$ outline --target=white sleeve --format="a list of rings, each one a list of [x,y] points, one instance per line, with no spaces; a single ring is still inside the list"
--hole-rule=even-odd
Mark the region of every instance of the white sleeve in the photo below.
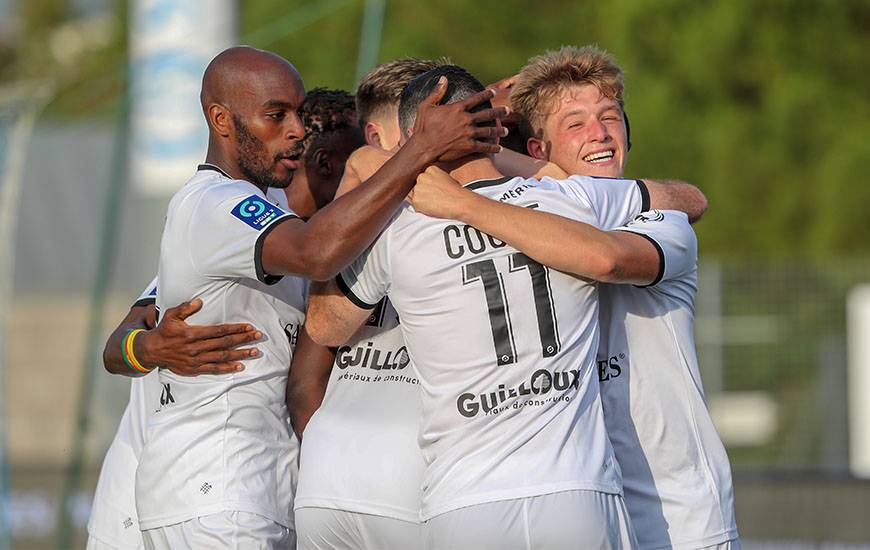
[[[142,292],[134,303],[132,307],[139,307],[156,303],[157,289],[157,279],[156,275],[146,288]]]
[[[205,190],[192,210],[188,222],[191,260],[198,271],[205,276],[219,278],[229,278],[240,277],[258,280],[267,284],[274,284],[282,278],[265,274],[262,264],[262,249],[266,236],[282,222],[296,217],[270,202],[258,191],[254,190],[245,182],[230,182]]]
[[[580,176],[574,175],[565,180],[556,180],[559,185],[568,196],[589,206],[595,215],[597,222],[597,227],[604,230],[610,230],[624,225],[640,213],[649,209],[649,195],[645,184],[640,180],[631,180]]]
[[[629,232],[645,237],[653,244],[659,254],[660,264],[658,277],[649,286],[653,286],[665,281],[677,278],[695,269],[697,262],[697,239],[685,213],[671,210],[651,210],[638,215],[633,221],[617,230]]]
[[[336,281],[339,288],[347,298],[360,308],[373,309],[389,292],[391,281],[390,263],[387,244],[389,227],[378,238],[372,245],[337,276]]]

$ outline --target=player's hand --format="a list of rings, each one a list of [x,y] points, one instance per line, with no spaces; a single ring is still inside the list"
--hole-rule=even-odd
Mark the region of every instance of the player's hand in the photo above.
[[[158,365],[182,376],[196,376],[202,374],[226,374],[240,371],[245,368],[240,361],[257,357],[261,354],[257,348],[236,349],[241,345],[261,339],[263,334],[250,325],[245,323],[208,326],[194,326],[186,324],[185,319],[202,308],[202,302],[199,298],[169,309],[161,317],[159,324],[153,329],[140,334],[134,341],[136,355],[142,363],[149,367]]]
[[[418,175],[416,186],[409,195],[414,209],[418,212],[432,217],[448,219],[461,219],[461,214],[468,201],[476,197],[474,193],[464,188],[446,172],[436,166],[429,166],[426,171]]]
[[[512,109],[510,96],[517,79],[518,75],[512,75],[496,82],[486,87],[494,90],[495,94],[491,102],[494,107],[506,107],[511,110],[506,116],[501,118],[501,124],[506,127],[509,128],[510,132],[514,132],[521,122],[522,117]]]
[[[438,105],[447,90],[447,77],[441,77],[434,91],[418,106],[416,120],[409,143],[413,142],[431,161],[450,161],[475,153],[492,154],[501,150],[495,138],[507,136],[507,130],[498,125],[488,126],[479,126],[482,124],[491,123],[508,114],[507,107],[493,107],[472,113],[471,110],[484,102],[491,101],[494,95],[493,90],[484,90],[461,101],[445,105]]]
[[[495,107],[511,107],[510,98],[510,94],[515,83],[518,75],[512,75],[487,86],[487,88],[494,90],[495,94],[491,101],[492,105]]]

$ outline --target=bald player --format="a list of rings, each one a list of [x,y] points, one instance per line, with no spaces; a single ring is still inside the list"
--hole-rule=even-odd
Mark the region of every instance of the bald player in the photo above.
[[[237,347],[260,338],[261,334],[249,325],[189,326],[183,320],[199,309],[202,301],[188,302],[164,312],[156,329],[156,277],[131,308],[127,316],[108,339],[104,352],[104,365],[109,372],[140,378],[131,381],[129,402],[102,465],[88,524],[88,550],[144,548],[139,527],[134,495],[135,473],[147,431],[146,395],[159,395],[162,389],[156,372],[144,377],[125,363],[120,353],[123,338],[129,331],[142,328],[147,331],[135,340],[137,357],[146,368],[166,367],[181,375],[218,374],[243,369],[241,361],[257,355],[257,349]],[[330,202],[340,179],[346,158],[362,141],[355,111],[354,97],[344,91],[318,88],[308,93],[300,111],[305,133],[301,156],[305,169],[296,171],[288,189],[270,188],[266,194],[271,203],[290,209],[304,217],[312,216],[321,200]],[[298,327],[291,327],[288,337],[297,338]]]
[[[379,232],[427,165],[474,151],[496,151],[498,147],[482,139],[497,136],[497,128],[477,128],[476,122],[495,119],[505,111],[492,108],[473,114],[468,111],[493,95],[485,91],[459,105],[437,106],[444,87],[443,83],[420,108],[419,137],[362,186],[314,214],[307,223],[266,199],[268,187],[286,187],[301,164],[298,146],[305,134],[297,111],[306,97],[300,75],[289,62],[273,53],[237,46],[219,54],[206,69],[200,98],[209,128],[209,145],[205,163],[170,203],[161,245],[157,308],[201,297],[203,308],[187,319],[194,326],[230,322],[255,324],[263,334],[259,356],[250,360],[243,371],[228,375],[185,378],[164,369],[158,373],[162,391],[154,413],[137,473],[136,500],[146,547],[290,547],[294,542],[292,507],[296,453],[284,401],[287,371],[293,349],[285,327],[302,324],[305,283],[299,278],[328,279],[361,252]]]

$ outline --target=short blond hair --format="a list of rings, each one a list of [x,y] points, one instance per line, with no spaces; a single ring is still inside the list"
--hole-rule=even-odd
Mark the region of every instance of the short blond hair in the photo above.
[[[609,53],[595,46],[588,45],[580,48],[573,46],[564,46],[556,51],[548,51],[541,55],[531,58],[519,74],[510,94],[512,108],[526,120],[535,134],[540,132],[548,115],[552,112],[554,102],[563,90],[571,86],[593,85],[606,97],[617,101],[622,108],[624,87],[623,72]]]
[[[356,102],[359,119],[362,126],[385,109],[398,106],[400,96],[405,86],[415,78],[439,66],[452,64],[446,56],[434,60],[411,58],[404,58],[387,62],[377,66],[362,78],[356,90]]]

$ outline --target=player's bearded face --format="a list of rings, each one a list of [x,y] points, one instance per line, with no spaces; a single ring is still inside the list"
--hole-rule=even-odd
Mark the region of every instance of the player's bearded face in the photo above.
[[[544,124],[543,140],[548,143],[549,149],[548,159],[570,174],[610,177],[623,177],[627,153],[627,134],[622,109],[617,101],[603,96],[594,85],[581,85],[565,90],[556,100],[553,112],[547,118]]]
[[[282,161],[289,159],[299,159],[301,142],[297,142],[297,146],[271,154],[263,141],[252,133],[240,116],[233,116],[236,128],[236,140],[239,168],[246,178],[256,185],[261,186],[279,188],[286,188],[292,180],[294,171],[281,169]]]

